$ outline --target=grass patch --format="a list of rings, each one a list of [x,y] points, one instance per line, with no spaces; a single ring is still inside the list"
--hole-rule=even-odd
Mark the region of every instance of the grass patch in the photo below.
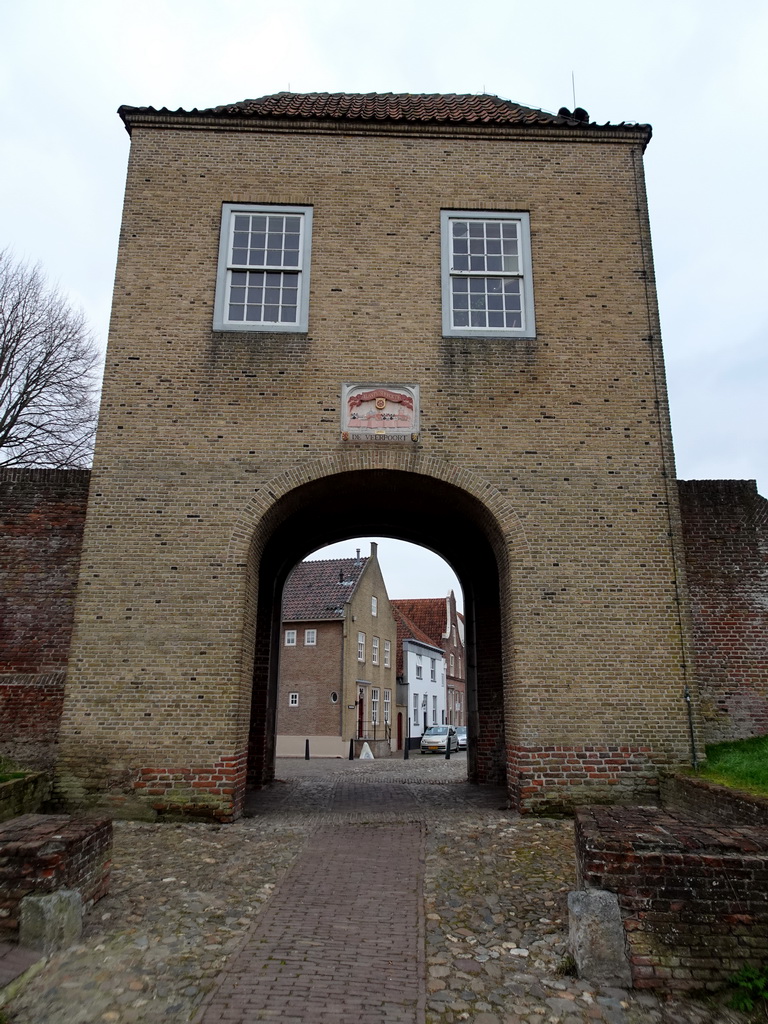
[[[707,762],[698,769],[697,774],[714,782],[745,790],[763,796],[768,796],[768,735],[744,740],[710,745],[706,747]]]
[[[22,768],[18,765],[6,758],[0,757],[0,782],[4,782],[25,777],[29,774],[29,771]],[[1,1019],[0,1024],[4,1024]]]

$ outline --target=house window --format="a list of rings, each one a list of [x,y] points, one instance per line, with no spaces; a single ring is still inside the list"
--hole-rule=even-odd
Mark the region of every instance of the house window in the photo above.
[[[437,726],[437,696],[433,694],[432,701],[432,724]]]
[[[372,652],[371,650],[372,664],[375,665],[379,665],[379,638],[374,636],[372,639]]]
[[[305,629],[304,636],[304,646],[316,646],[317,642],[317,634],[316,629]]]
[[[436,681],[436,659],[430,659],[431,663],[430,670],[430,678],[432,682]]]
[[[297,631],[294,629],[286,629],[285,632],[285,639],[284,637],[285,646],[296,646],[297,636]]]
[[[415,679],[422,679],[423,675],[422,670],[421,656],[417,656],[415,670]]]
[[[307,332],[312,207],[247,205],[227,203],[223,205],[216,293],[214,308],[214,330]]]
[[[380,689],[371,687],[371,721],[374,725],[378,724],[378,712],[380,696]]]
[[[450,653],[449,659],[450,671],[450,675],[454,677],[455,660],[454,655]]]
[[[519,337],[535,337],[530,249],[530,227],[528,213],[454,211],[441,211],[443,311],[443,332],[444,336]]]
[[[456,627],[454,624],[451,628],[452,634],[452,639],[453,645],[456,645],[457,643]]]
[[[366,646],[366,634],[363,632],[358,632],[358,649],[357,658],[358,662],[365,662],[366,654],[365,650]]]
[[[391,668],[391,642],[388,640],[384,640],[384,668]]]
[[[299,692],[289,692],[289,707],[297,707],[299,704]]]
[[[384,723],[388,725],[391,721],[391,689],[384,689],[383,694],[383,707]]]
[[[414,724],[418,724],[419,718],[419,707],[420,709],[419,694],[414,692],[413,699],[413,720]]]
[[[376,617],[377,615],[378,602],[376,597],[372,595],[371,602],[371,613],[373,617]]]

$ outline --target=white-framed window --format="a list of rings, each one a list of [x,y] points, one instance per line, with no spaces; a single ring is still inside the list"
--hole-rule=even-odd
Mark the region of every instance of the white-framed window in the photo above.
[[[391,689],[384,689],[383,694],[383,708],[384,724],[390,724],[391,720]]]
[[[421,656],[416,656],[415,675],[415,679],[422,679],[423,675],[423,670],[422,665]]]
[[[312,213],[311,207],[224,203],[222,213],[218,269],[214,311],[214,330],[304,332],[308,331],[308,308]]]
[[[463,669],[462,668],[462,658],[459,654],[458,659],[458,678],[462,678]]]
[[[380,691],[378,688],[372,687],[370,692],[371,698],[371,721],[373,725],[378,724],[379,719],[378,719],[380,695]]]
[[[430,665],[430,680],[434,682],[436,679],[436,659],[432,658],[434,659],[430,659],[431,664]]]
[[[315,628],[311,629],[305,629],[304,634],[304,646],[316,646],[317,642],[317,632]]]
[[[357,658],[358,662],[365,662],[366,656],[366,634],[363,632],[358,632],[358,649]]]
[[[296,646],[297,638],[297,631],[294,629],[286,629],[284,636],[284,642],[285,646]]]
[[[437,696],[433,694],[432,701],[432,724],[437,726]]]
[[[391,640],[384,640],[384,658],[383,663],[385,668],[391,668]]]
[[[378,603],[377,597],[372,596],[371,601],[371,614],[373,617],[377,617]]]
[[[452,640],[454,647],[457,643],[456,626],[455,627],[455,623],[451,628]]]
[[[529,215],[522,212],[460,211],[443,210],[441,214],[443,316],[443,335],[465,337],[535,337]]]
[[[371,654],[372,665],[379,665],[379,646],[380,642],[379,637],[372,637]]]
[[[289,692],[289,707],[297,707],[299,704],[299,692]]]
[[[451,653],[449,657],[450,673],[451,676],[454,676],[454,672],[455,662],[454,654]]]
[[[414,692],[413,697],[413,720],[414,724],[418,724],[419,720],[419,711],[420,707],[419,694]]]

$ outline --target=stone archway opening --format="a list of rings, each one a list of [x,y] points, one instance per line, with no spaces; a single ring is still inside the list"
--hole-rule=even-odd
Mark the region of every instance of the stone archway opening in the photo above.
[[[316,549],[352,536],[371,535],[397,538],[430,549],[450,564],[460,583],[464,596],[466,659],[467,717],[471,735],[480,738],[468,751],[468,777],[471,782],[497,784],[505,782],[504,677],[502,662],[502,573],[505,562],[505,549],[501,531],[483,502],[455,485],[423,474],[395,470],[359,469],[322,477],[287,491],[265,512],[253,552],[253,574],[256,597],[254,668],[248,752],[248,784],[258,787],[273,781],[275,768],[276,707],[281,629],[281,602],[285,581],[295,565]]]
[[[279,678],[276,719],[278,776],[296,767],[286,764],[287,759],[407,759],[421,752],[421,739],[427,727],[449,731],[451,751],[466,765],[466,662],[463,589],[451,566],[432,550],[396,538],[355,536],[313,551],[292,569],[283,592],[281,641],[278,646]],[[445,737],[431,734],[433,742],[439,746]]]

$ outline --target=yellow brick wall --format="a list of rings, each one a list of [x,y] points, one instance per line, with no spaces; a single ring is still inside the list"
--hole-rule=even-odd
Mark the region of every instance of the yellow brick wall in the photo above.
[[[267,625],[258,626],[257,593],[269,595],[259,561],[288,515],[300,514],[332,533],[338,520],[370,533],[390,523],[465,567],[464,589],[473,592],[469,532],[483,533],[499,582],[475,589],[490,611],[475,615],[478,641],[467,668],[477,673],[470,771],[488,780],[506,762],[512,792],[548,785],[546,769],[520,767],[536,750],[624,747],[645,764],[686,759],[688,727],[682,695],[688,639],[673,466],[638,133],[553,130],[360,127],[351,132],[235,126],[221,132],[205,120],[166,125],[137,120],[133,132],[109,344],[62,735],[60,790],[75,804],[107,792],[134,814],[137,779],[157,808],[195,803],[222,817],[238,806],[251,718],[270,729],[275,707],[265,681],[251,713],[253,677],[266,679]],[[308,334],[212,332],[212,316],[222,202],[309,204],[315,209]],[[537,337],[531,340],[441,337],[440,208],[530,211]],[[342,382],[419,383],[422,431],[417,444],[344,443],[339,438],[339,401]],[[309,552],[292,533],[293,561]],[[484,628],[497,640],[479,643]]]

